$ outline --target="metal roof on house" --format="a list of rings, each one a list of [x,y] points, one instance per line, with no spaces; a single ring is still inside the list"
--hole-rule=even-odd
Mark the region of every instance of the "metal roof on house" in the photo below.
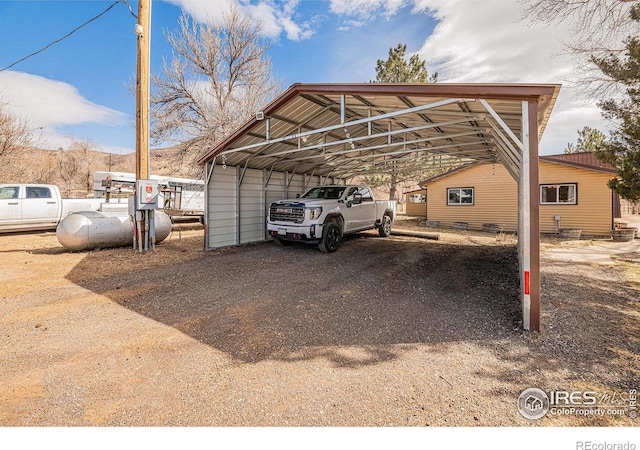
[[[580,153],[562,154],[556,155],[540,156],[540,159],[546,161],[585,169],[609,173],[613,174],[617,173],[616,169],[612,166],[599,160],[593,152],[581,152]]]
[[[198,163],[203,164],[210,162],[249,168],[347,178],[360,174],[386,172],[395,166],[427,161],[441,167],[452,167],[461,163],[474,161],[499,162],[505,153],[504,142],[514,138],[522,140],[523,101],[537,102],[537,124],[540,138],[545,128],[560,89],[558,84],[450,84],[440,83],[406,84],[363,83],[359,84],[294,84],[264,109],[205,155]]]

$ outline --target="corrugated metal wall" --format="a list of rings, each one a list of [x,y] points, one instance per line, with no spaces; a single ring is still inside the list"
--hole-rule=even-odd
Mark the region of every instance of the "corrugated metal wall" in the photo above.
[[[216,166],[208,185],[208,200],[206,205],[207,209],[206,214],[208,227],[207,231],[209,237],[210,247],[222,247],[236,244],[237,240],[236,224],[237,210],[237,184],[238,170],[234,167],[228,167],[224,170],[221,166]]]
[[[265,193],[263,179],[263,171],[259,170],[247,169],[239,187],[239,202],[238,209],[240,213],[239,218],[239,242],[240,244],[262,240],[265,235],[265,200],[264,202]]]
[[[228,166],[224,168],[216,164],[206,189],[208,198],[206,215],[208,230],[208,248],[212,249],[266,240],[266,216],[270,203],[287,198],[294,198],[313,186],[324,184],[344,183],[344,180],[322,178],[315,176],[258,170]]]

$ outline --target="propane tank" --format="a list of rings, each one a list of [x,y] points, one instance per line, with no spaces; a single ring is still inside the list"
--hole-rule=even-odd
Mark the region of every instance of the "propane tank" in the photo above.
[[[133,242],[133,231],[129,216],[113,216],[94,211],[83,211],[70,214],[59,223],[56,232],[58,240],[67,250],[80,251],[104,248],[131,246]],[[156,210],[155,217],[156,242],[161,242],[170,234],[172,226],[171,219],[166,213]]]

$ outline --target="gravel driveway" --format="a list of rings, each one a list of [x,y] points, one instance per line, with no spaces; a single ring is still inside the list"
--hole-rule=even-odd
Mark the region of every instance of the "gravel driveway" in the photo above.
[[[203,253],[200,229],[174,234],[153,253],[139,254],[126,248],[80,253],[65,253],[52,233],[0,236],[0,313],[3,341],[0,353],[0,426],[436,426],[639,425],[627,416],[588,417],[562,416],[530,421],[519,415],[515,402],[524,388],[623,391],[640,386],[640,359],[638,291],[628,285],[620,268],[543,260],[542,333],[523,332],[520,325],[517,250],[514,239],[474,232],[441,233],[439,241],[397,236],[385,239],[366,233],[347,239],[336,253],[324,254],[308,246],[279,247],[270,242]]]

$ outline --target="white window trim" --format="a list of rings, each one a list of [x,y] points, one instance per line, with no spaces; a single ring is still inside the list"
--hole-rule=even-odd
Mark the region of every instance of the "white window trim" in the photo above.
[[[473,206],[475,203],[475,188],[473,187],[462,187],[460,188],[447,188],[446,192],[447,198],[447,206]],[[451,204],[449,195],[450,191],[457,191],[468,190],[470,189],[471,191],[471,203],[452,203]],[[462,198],[461,194],[459,198]]]
[[[540,184],[539,193],[539,197],[540,205],[578,205],[578,183],[547,183],[545,184]],[[563,186],[572,186],[574,190],[573,201],[561,202],[557,200],[553,202],[548,202],[543,201],[543,188],[553,186],[557,187],[558,194],[559,196],[559,188]]]
[[[426,203],[426,195],[424,194],[410,194],[408,195],[409,199],[409,203],[414,204],[421,204]],[[414,200],[418,199],[418,201]]]

